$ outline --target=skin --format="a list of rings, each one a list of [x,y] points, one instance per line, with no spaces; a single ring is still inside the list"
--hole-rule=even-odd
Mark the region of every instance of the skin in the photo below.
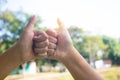
[[[27,25],[24,30],[20,38],[16,44],[15,44],[0,56],[0,80],[3,80],[10,72],[16,68],[21,64],[23,64],[23,63],[34,59],[38,57],[40,58],[42,57],[46,57],[55,59],[61,61],[68,69],[71,73],[75,80],[103,80],[103,78],[96,73],[88,64],[85,60],[74,47],[72,43],[72,41],[69,34],[67,30],[61,22],[62,21],[58,20],[59,27],[59,31],[57,32],[53,30],[47,30],[46,33],[41,31],[35,31],[34,32],[33,27],[35,23],[35,17],[34,15]]]
[[[10,48],[5,52],[3,53],[5,54],[0,55],[0,80],[3,80],[7,75],[21,64],[23,64],[23,63],[34,59],[38,57],[41,58],[41,57],[45,57],[47,55],[47,51],[49,42],[48,41],[48,37],[46,33],[41,31],[34,31],[33,28],[34,25],[36,20],[35,16],[33,16],[25,28],[19,40]],[[39,40],[39,46],[42,46],[42,48],[39,48],[39,52],[35,53],[36,52],[33,52],[33,40],[37,40],[35,39]],[[37,52],[37,47],[34,48]]]
[[[57,32],[53,30],[47,30],[46,32],[50,38],[48,38],[49,40],[49,46],[51,47],[48,47],[48,53],[47,52],[48,58],[52,58],[60,61],[66,66],[72,75],[75,80],[103,80],[103,79],[99,74],[95,72],[96,71],[92,69],[86,61],[81,55],[75,48],[72,43],[72,41],[67,29],[64,26],[60,20],[58,20],[59,30],[58,32]],[[53,51],[49,51],[52,48]]]

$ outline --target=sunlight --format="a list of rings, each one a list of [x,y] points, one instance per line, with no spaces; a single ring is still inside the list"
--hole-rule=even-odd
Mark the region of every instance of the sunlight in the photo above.
[[[79,27],[82,28],[87,31],[91,31],[93,34],[106,35],[116,38],[120,37],[119,35],[120,33],[119,29],[118,29],[120,25],[119,23],[120,21],[120,1],[118,0],[102,0],[98,1],[94,0],[83,0],[85,1],[77,0],[34,0],[36,1],[30,0],[18,0],[12,1],[14,0],[8,0],[8,2],[7,7],[10,9],[15,11],[20,9],[30,14],[35,14],[41,16],[41,17],[43,21],[42,26],[46,26],[52,28],[56,27],[57,26],[56,22],[57,18],[61,18],[66,25],[66,26],[70,27],[68,26],[74,25]]]

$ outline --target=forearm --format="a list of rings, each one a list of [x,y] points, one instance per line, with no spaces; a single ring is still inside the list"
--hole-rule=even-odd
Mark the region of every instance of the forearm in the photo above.
[[[21,63],[18,57],[17,52],[18,54],[16,47],[14,46],[12,47],[5,52],[5,53],[0,56],[0,80],[3,80],[8,74],[9,76],[9,73],[19,66]]]
[[[85,60],[79,53],[75,48],[74,48],[70,49],[70,50],[67,56],[67,57],[62,60],[63,64],[65,64],[68,69],[74,78],[76,80],[103,80],[102,77],[99,76],[98,73],[95,72],[89,65]]]

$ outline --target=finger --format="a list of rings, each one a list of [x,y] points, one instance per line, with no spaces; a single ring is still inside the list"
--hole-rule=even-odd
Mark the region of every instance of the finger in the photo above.
[[[34,30],[34,36],[38,36],[45,33],[44,31],[38,30]]]
[[[48,38],[49,42],[56,43],[57,43],[57,39],[53,37],[49,36]]]
[[[33,15],[29,22],[25,28],[25,30],[32,30],[34,26],[36,21],[36,17],[34,16]]]
[[[71,40],[70,34],[69,33],[67,29],[64,25],[60,19],[57,19],[57,21],[59,28],[59,33],[65,35],[67,36],[65,37],[67,37]]]
[[[53,56],[55,51],[54,49],[48,49],[47,53],[48,57],[51,56]]]
[[[47,38],[47,37],[43,35],[38,35],[40,36],[34,36],[33,40],[37,42],[41,42],[46,40]]]
[[[41,35],[45,36],[47,39],[48,35],[46,33],[46,32],[39,30],[34,30],[34,35],[35,37]]]
[[[39,42],[45,41],[48,37],[48,35],[44,32],[36,32],[38,31],[34,32],[35,34],[33,38],[34,41]]]
[[[56,49],[56,44],[52,43],[49,43],[48,49]]]
[[[47,39],[46,41],[40,42],[34,42],[35,49],[36,48],[44,48],[48,46],[49,45],[49,41]]]
[[[57,32],[55,30],[49,29],[45,32],[48,34],[48,35],[56,38],[57,36]]]
[[[40,57],[47,57],[47,52],[43,53],[38,53],[37,55]]]
[[[57,21],[59,28],[59,30],[64,30],[65,29],[64,25],[60,19],[58,17]]]
[[[45,48],[34,48],[34,52],[38,54],[47,52],[48,48],[47,47]]]

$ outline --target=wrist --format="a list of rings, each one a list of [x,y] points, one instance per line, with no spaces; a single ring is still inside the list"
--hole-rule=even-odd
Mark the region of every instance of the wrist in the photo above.
[[[19,48],[16,42],[11,48],[11,51],[13,51],[12,54],[11,58],[12,56],[13,58],[16,62],[17,63],[21,64],[25,62],[22,62],[22,60],[20,54],[21,54],[19,50]]]
[[[63,55],[60,59],[60,60],[62,63],[70,61],[73,56],[77,54],[73,52],[77,51],[76,50],[73,45],[72,46],[68,46],[70,47],[64,52],[63,51]]]
[[[67,65],[74,64],[72,65],[77,64],[82,64],[84,61],[83,57],[81,56],[79,52],[78,52],[74,46],[72,46],[67,53],[67,55],[61,59],[61,62],[66,65]]]

